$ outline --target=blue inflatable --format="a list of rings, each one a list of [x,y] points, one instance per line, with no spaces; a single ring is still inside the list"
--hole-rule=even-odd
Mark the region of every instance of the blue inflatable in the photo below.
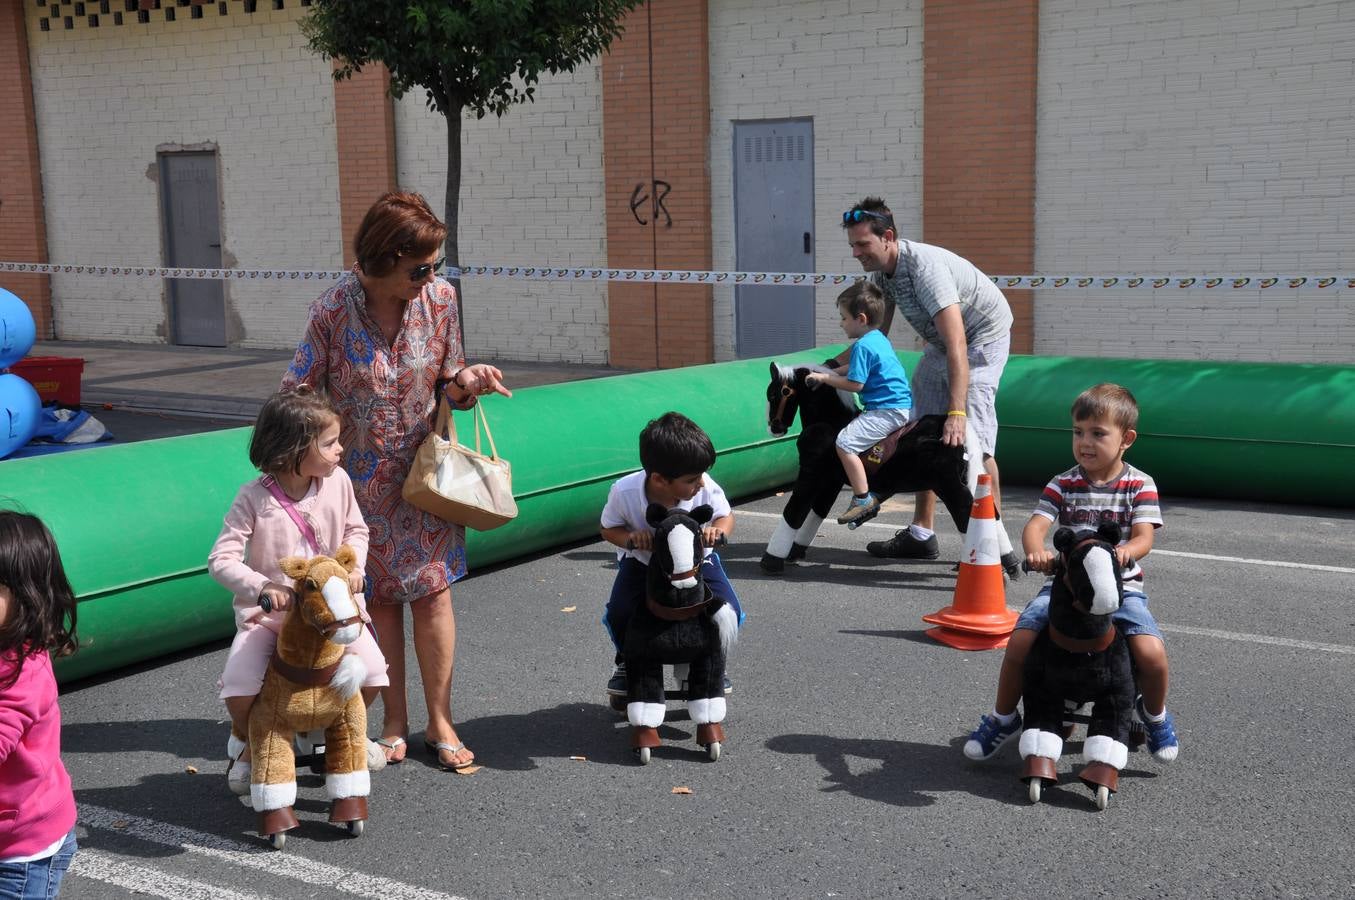
[[[42,406],[38,392],[26,379],[14,374],[7,373],[0,376],[0,460],[26,445],[31,440],[41,422]]]
[[[21,360],[29,353],[36,339],[35,323],[30,310],[22,300],[10,291],[0,288],[0,368],[8,368]]]

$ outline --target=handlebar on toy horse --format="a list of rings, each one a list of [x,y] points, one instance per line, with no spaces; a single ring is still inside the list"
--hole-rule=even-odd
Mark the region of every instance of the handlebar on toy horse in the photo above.
[[[722,532],[712,546],[715,547],[720,547],[728,544],[728,540],[727,535]],[[628,538],[626,544],[625,549],[630,550],[635,550],[634,544],[633,540]]]

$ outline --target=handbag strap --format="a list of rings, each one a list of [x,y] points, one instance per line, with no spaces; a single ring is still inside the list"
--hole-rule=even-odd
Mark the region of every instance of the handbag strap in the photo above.
[[[295,523],[310,546],[314,555],[323,555],[313,528],[297,511],[293,502],[280,487],[271,475],[263,478],[263,484]]]
[[[475,409],[475,449],[477,453],[481,453],[480,438],[480,428],[483,424],[484,432],[489,444],[491,459],[498,459],[497,449],[484,412],[483,403],[477,403]]]

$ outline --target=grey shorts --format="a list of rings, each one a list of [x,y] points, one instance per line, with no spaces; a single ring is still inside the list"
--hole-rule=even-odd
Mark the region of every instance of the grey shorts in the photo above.
[[[863,411],[840,431],[836,440],[836,446],[849,453],[860,453],[868,449],[893,432],[905,426],[910,421],[910,409],[878,409]]]
[[[995,406],[996,391],[1009,354],[1010,334],[988,343],[969,347],[968,358],[970,371],[966,410],[969,424],[974,428],[984,453],[990,456],[994,454],[998,428]],[[913,413],[915,418],[930,414],[946,414],[949,409],[949,389],[946,353],[928,342],[912,375]]]

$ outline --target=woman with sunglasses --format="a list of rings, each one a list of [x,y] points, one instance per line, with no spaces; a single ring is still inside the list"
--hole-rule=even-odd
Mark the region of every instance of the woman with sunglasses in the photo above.
[[[417,449],[428,434],[439,399],[444,395],[457,410],[473,408],[478,395],[493,393],[511,397],[496,366],[465,364],[455,289],[436,274],[446,260],[439,254],[448,231],[420,194],[388,192],[369,209],[354,238],[355,265],[313,304],[304,336],[282,383],[283,391],[304,383],[328,394],[339,413],[343,461],[371,536],[367,565],[369,610],[379,645],[389,665],[390,686],[382,690],[384,721],[380,740],[390,764],[404,760],[409,729],[405,671],[404,608],[409,606],[428,719],[423,742],[436,763],[445,770],[465,769],[475,759],[455,730],[450,707],[456,629],[449,585],[467,574],[463,529],[405,503],[400,493]]]

